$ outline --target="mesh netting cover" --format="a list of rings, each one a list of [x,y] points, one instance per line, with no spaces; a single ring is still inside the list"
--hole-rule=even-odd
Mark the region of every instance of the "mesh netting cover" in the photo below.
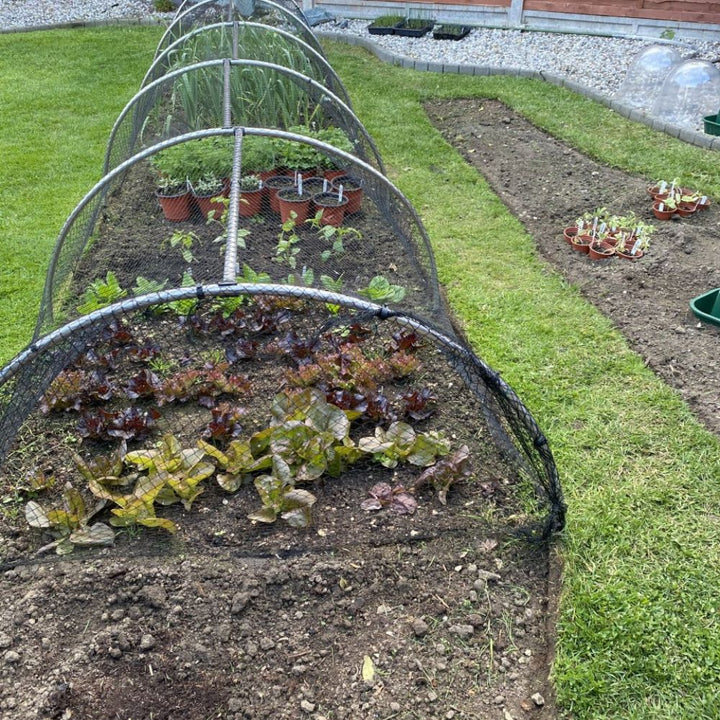
[[[0,454],[3,483],[33,496],[0,545],[0,563],[23,561],[49,549],[65,552],[117,543],[127,549],[151,546],[180,527],[198,541],[232,497],[235,519],[254,526],[282,522],[301,528],[311,524],[316,501],[337,482],[367,493],[362,509],[412,514],[420,503],[451,502],[500,513],[513,528],[543,538],[563,527],[565,508],[553,458],[542,432],[512,389],[458,338],[442,298],[429,239],[414,208],[384,175],[376,147],[348,106],[318,79],[254,58],[209,60],[170,71],[142,89],[119,118],[108,146],[108,172],[80,203],[62,228],[49,268],[33,343],[0,372]],[[180,10],[174,27],[190,32],[241,4],[200,3]],[[258,3],[241,13],[279,13],[274,3]],[[190,82],[197,85],[194,101],[177,98]],[[295,19],[304,35],[306,25],[291,8],[278,14]]]
[[[250,20],[289,31],[301,38],[322,54],[322,49],[319,42],[309,26],[302,12],[292,3],[281,4],[270,0],[234,0],[230,3],[216,0],[203,0],[200,2],[184,6],[179,9],[170,25],[160,41],[156,53],[156,58],[178,38],[191,32],[194,28],[221,22],[245,21]]]
[[[382,162],[373,141],[350,107],[323,84],[293,69],[257,60],[225,60],[206,61],[175,70],[143,88],[122,111],[112,130],[106,154],[105,173],[109,172],[136,152],[138,143],[147,146],[190,131],[225,126],[248,126],[297,130],[314,133],[319,139],[325,139],[382,169]]]

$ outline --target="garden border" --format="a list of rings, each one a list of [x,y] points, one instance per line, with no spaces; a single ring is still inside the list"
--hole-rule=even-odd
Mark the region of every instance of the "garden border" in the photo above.
[[[379,59],[390,64],[408,69],[446,74],[463,74],[477,76],[487,76],[500,75],[541,80],[557,86],[566,88],[603,105],[632,121],[644,124],[652,129],[666,134],[692,145],[714,151],[720,150],[720,136],[709,136],[662,121],[583,85],[560,75],[527,69],[482,65],[442,63],[424,61],[393,53],[368,38],[329,31],[317,31],[317,36],[322,39],[359,46],[371,52]]]

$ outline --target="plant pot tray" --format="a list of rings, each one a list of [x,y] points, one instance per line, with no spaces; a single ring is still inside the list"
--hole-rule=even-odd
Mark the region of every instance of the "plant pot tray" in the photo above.
[[[405,21],[395,28],[395,34],[398,35],[408,37],[422,37],[432,29],[435,24],[431,21],[421,27],[406,27],[406,21]]]
[[[690,305],[691,311],[701,320],[712,325],[720,326],[720,287],[699,296],[691,300]]]
[[[368,27],[368,33],[376,35],[388,35],[395,34],[397,29],[403,22],[399,22],[394,25],[375,26],[371,23]]]
[[[438,25],[433,31],[433,38],[437,40],[452,40],[459,41],[468,35],[471,31],[471,26],[448,26]]]

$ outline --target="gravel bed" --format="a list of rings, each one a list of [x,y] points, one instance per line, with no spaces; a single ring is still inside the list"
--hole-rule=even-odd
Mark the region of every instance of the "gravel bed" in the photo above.
[[[392,35],[379,36],[368,34],[368,20],[340,20],[322,24],[318,29],[365,37],[396,54],[423,61],[459,65],[467,64],[539,71],[563,76],[607,96],[612,96],[621,85],[629,66],[637,53],[656,41],[583,35],[476,28],[462,41],[437,41],[429,34],[421,38],[410,38]],[[720,55],[720,42],[695,41],[674,45],[684,57],[696,56],[703,59],[716,60]]]
[[[154,12],[152,0],[0,0],[0,30],[14,30],[24,28],[79,22],[87,22],[129,20],[159,20],[172,18],[172,14]]]
[[[437,41],[429,34],[422,38],[370,35],[367,30],[368,20],[347,20],[338,18],[335,22],[324,23],[315,29],[365,37],[396,54],[423,61],[458,65],[467,64],[539,71],[564,76],[603,95],[611,96],[618,90],[634,57],[641,50],[655,41],[649,40],[552,33],[476,28],[462,41]],[[0,5],[0,31],[81,21],[145,20],[170,21],[172,14],[154,12],[152,0],[1,0]],[[689,41],[675,46],[683,56],[717,60],[720,56],[720,42]]]

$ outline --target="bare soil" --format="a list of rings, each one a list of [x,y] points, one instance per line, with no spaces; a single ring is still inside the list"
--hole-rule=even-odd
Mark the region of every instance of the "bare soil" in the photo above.
[[[681,394],[702,422],[713,432],[720,432],[720,401],[717,390],[720,379],[720,362],[718,354],[719,328],[700,322],[688,308],[691,299],[720,286],[720,267],[717,262],[717,238],[720,227],[720,214],[715,203],[706,211],[664,222],[654,219],[647,189],[650,181],[598,163],[544,133],[501,103],[489,100],[466,100],[458,102],[429,104],[426,111],[443,134],[486,179],[510,210],[521,220],[536,243],[539,253],[619,328],[647,365]],[[632,211],[657,227],[648,253],[640,260],[591,261],[587,255],[572,251],[562,238],[562,230],[576,218],[600,206],[620,215]]]
[[[417,352],[422,366],[410,376],[386,382],[381,389],[391,399],[412,388],[428,388],[435,398],[433,415],[414,424],[418,432],[438,431],[470,450],[473,478],[451,488],[444,506],[429,487],[417,491],[418,510],[412,515],[363,511],[360,506],[376,482],[410,485],[419,470],[406,465],[391,470],[365,458],[338,479],[324,477],[310,487],[317,499],[310,528],[251,523],[246,515],[260,507],[252,482],[227,495],[213,480],[188,511],[176,504],[157,511],[178,525],[177,535],[142,529],[119,532],[113,547],[59,557],[33,555],[50,538],[26,526],[21,507],[32,497],[45,508],[58,506],[65,481],[81,488],[72,454],[88,459],[117,450],[118,442],[79,439],[75,411],[33,415],[20,432],[18,444],[0,478],[5,521],[0,528],[0,717],[11,719],[153,720],[346,719],[553,719],[555,703],[548,677],[553,645],[553,612],[558,580],[546,550],[517,537],[530,521],[527,492],[515,468],[491,438],[481,407],[437,349],[427,344]],[[147,196],[144,179],[132,176],[109,204],[100,234],[79,273],[76,293],[111,267],[126,288],[138,274],[176,284],[187,263],[165,241],[172,231]],[[290,361],[272,349],[292,329],[305,339],[313,337],[329,316],[325,307],[291,301],[287,316],[273,329],[247,331],[260,348],[255,358],[232,360],[232,373],[247,376],[249,389],[236,400],[249,411],[242,422],[252,432],[268,422],[272,398],[286,383]],[[238,339],[235,333],[208,336],[171,318],[139,315],[130,321],[137,344],[157,343],[164,364],[191,371],[222,359]],[[372,206],[352,220],[375,245],[374,252],[348,241],[353,285],[362,285],[380,269],[420,297],[422,277],[396,250],[391,234],[379,231]],[[145,446],[172,432],[186,447],[192,445],[212,417],[207,406],[189,402],[166,404]],[[198,237],[193,246],[195,280],[217,277],[218,250],[212,228],[188,222]],[[251,224],[255,269],[278,272],[272,260],[279,222],[266,215],[266,224]],[[381,355],[397,328],[391,321],[372,325],[371,356]],[[25,474],[35,466],[57,477],[53,490],[29,493]],[[122,386],[138,369],[124,361],[103,370],[116,386]],[[352,439],[373,434],[374,423],[356,420]],[[310,253],[323,250],[302,230]],[[148,268],[147,247],[161,248]],[[109,521],[106,508],[95,519]],[[107,409],[118,409],[116,396]]]
[[[318,483],[314,525],[306,529],[252,525],[245,516],[258,502],[251,487],[230,496],[211,486],[187,514],[175,505],[167,511],[181,528],[176,536],[121,536],[115,546],[84,558],[14,564],[13,558],[27,558],[42,542],[9,515],[0,535],[3,570],[0,580],[0,714],[6,719],[243,720],[253,718],[550,720],[555,712],[548,674],[553,652],[553,609],[558,590],[557,573],[545,551],[512,538],[522,511],[513,474],[476,420],[481,414],[458,388],[460,381],[425,353],[426,377],[439,397],[438,412],[426,427],[444,430],[473,449],[475,481],[452,489],[445,507],[428,491],[419,492],[419,509],[412,517],[358,509],[373,482],[403,479],[376,465],[362,465],[341,480]],[[497,102],[470,100],[427,105],[432,120],[488,181],[534,237],[540,254],[611,318],[656,372],[680,391],[709,429],[718,430],[716,329],[699,323],[688,310],[689,299],[720,284],[713,245],[719,222],[716,207],[683,220],[659,223],[650,252],[639,261],[594,262],[571,251],[561,238],[562,228],[583,212],[601,206],[651,219],[647,181],[599,164],[554,140]],[[67,469],[63,455],[76,447],[67,426],[36,420],[24,444],[51,448],[41,461]],[[128,262],[111,261],[125,280],[131,279],[148,232],[147,227],[122,227]],[[253,404],[258,413],[281,382],[278,368],[242,366],[256,380]],[[194,422],[188,438],[209,419],[209,410],[196,409],[181,416]],[[167,248],[156,280],[180,271]],[[180,332],[174,334],[174,356],[186,356]],[[375,677],[362,675],[368,657]],[[196,227],[207,248],[212,238]]]

